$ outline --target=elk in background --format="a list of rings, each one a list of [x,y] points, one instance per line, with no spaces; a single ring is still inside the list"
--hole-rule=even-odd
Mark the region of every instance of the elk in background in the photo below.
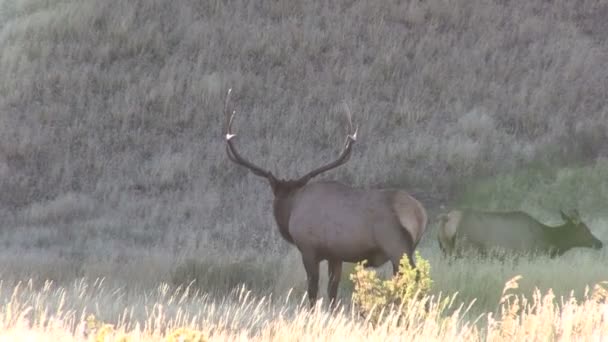
[[[235,146],[234,142],[236,135],[231,128],[235,113],[231,108],[229,89],[225,100],[224,109],[227,121],[225,134],[227,154],[230,160],[249,169],[253,174],[267,179],[274,195],[273,207],[274,215],[280,233],[284,239],[299,249],[307,276],[309,300],[311,307],[315,305],[318,289],[320,261],[327,260],[329,277],[328,294],[331,303],[335,303],[343,262],[354,263],[367,260],[368,266],[377,267],[391,260],[394,275],[398,270],[400,260],[405,253],[408,257],[411,265],[415,268],[414,251],[425,231],[427,224],[427,214],[422,204],[404,191],[396,189],[367,189],[357,188],[334,181],[308,182],[316,176],[346,163],[350,156],[357,136],[357,128],[353,129],[352,115],[346,106],[349,130],[342,152],[336,160],[309,172],[300,178],[292,180],[279,179],[270,172],[252,163],[240,155]]]
[[[473,250],[479,252],[483,255],[526,254],[532,255],[543,254],[553,257],[560,256],[573,248],[580,247],[599,249],[603,248],[603,243],[593,235],[589,228],[581,219],[578,210],[573,210],[568,214],[561,210],[560,213],[564,223],[557,226],[549,226],[540,222],[529,214],[522,211],[488,211],[469,209],[462,210],[453,210],[448,213],[439,216],[439,231],[437,236],[440,248],[447,257],[452,255],[459,257],[468,250]]]

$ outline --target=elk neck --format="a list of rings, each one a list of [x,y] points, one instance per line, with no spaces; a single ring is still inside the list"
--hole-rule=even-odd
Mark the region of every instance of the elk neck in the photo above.
[[[555,245],[554,252],[557,255],[561,255],[573,247],[572,240],[573,236],[576,232],[569,223],[564,223],[564,224],[557,226],[552,227],[548,226],[544,227],[545,234],[554,247]]]
[[[274,198],[273,203],[273,213],[280,233],[284,239],[290,243],[294,243],[293,239],[289,232],[289,220],[290,218],[295,196],[298,190],[304,186],[301,182],[289,181],[278,181],[273,187]]]

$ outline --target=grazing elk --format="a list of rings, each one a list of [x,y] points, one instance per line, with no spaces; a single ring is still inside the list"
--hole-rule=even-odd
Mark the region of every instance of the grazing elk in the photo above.
[[[445,255],[461,255],[464,250],[471,249],[485,254],[491,250],[519,254],[547,254],[553,257],[561,255],[575,247],[586,247],[600,249],[604,245],[590,231],[586,224],[581,221],[579,213],[575,210],[569,215],[560,210],[564,224],[553,227],[545,225],[523,211],[509,211],[503,212],[466,209],[467,210],[454,210],[439,217],[439,224],[438,242]]]
[[[426,228],[427,222],[427,215],[423,205],[404,191],[395,189],[366,189],[356,188],[334,181],[308,182],[316,176],[346,163],[350,156],[357,134],[357,129],[353,129],[351,112],[346,108],[349,126],[349,130],[343,150],[336,160],[313,170],[296,180],[283,180],[242,157],[237,150],[234,143],[235,134],[230,130],[236,112],[230,109],[230,89],[226,96],[224,108],[227,121],[225,134],[227,154],[230,160],[249,169],[254,174],[267,179],[274,195],[273,208],[275,219],[280,233],[285,240],[297,247],[300,252],[307,276],[309,301],[312,308],[316,301],[319,277],[319,263],[327,259],[329,276],[328,293],[331,304],[335,303],[343,262],[359,262],[367,259],[369,267],[377,267],[390,260],[392,264],[394,274],[398,271],[399,263],[404,253],[408,256],[411,265],[415,268],[414,251]]]

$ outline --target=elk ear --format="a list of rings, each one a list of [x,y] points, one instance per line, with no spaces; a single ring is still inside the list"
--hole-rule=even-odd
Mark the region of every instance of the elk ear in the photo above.
[[[576,209],[572,209],[571,212],[570,216],[571,220],[577,223],[580,223],[580,214],[578,210]]]
[[[570,223],[571,219],[563,210],[560,210],[560,214],[563,220]]]

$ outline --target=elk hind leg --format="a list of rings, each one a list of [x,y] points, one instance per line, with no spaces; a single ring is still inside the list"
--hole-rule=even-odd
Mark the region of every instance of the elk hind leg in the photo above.
[[[328,262],[328,275],[329,279],[328,284],[328,294],[330,301],[330,306],[335,306],[339,283],[341,279],[342,267],[342,262],[339,260],[333,260],[331,258]]]
[[[416,269],[416,266],[414,258],[414,250],[415,248],[411,236],[406,231],[402,231],[397,236],[393,236],[393,239],[388,239],[385,242],[385,246],[383,249],[385,253],[389,258],[392,264],[393,268],[393,275],[398,274],[400,262],[404,254],[407,255],[410,266],[414,269]]]

